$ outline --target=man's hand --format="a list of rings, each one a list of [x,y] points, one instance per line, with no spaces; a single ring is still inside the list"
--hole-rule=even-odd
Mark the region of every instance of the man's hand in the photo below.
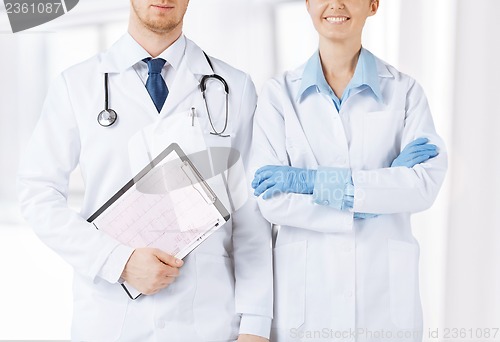
[[[243,334],[238,336],[237,342],[269,342],[269,340],[260,336]]]
[[[172,283],[179,274],[179,267],[183,266],[183,261],[172,256],[158,249],[150,248],[137,248],[133,252],[126,265],[122,274],[122,278],[139,291],[146,295],[154,294],[165,288]]]

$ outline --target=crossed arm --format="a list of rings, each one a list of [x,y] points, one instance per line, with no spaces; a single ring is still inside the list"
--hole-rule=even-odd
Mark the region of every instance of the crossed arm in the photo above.
[[[352,210],[354,203],[354,186],[350,169],[332,168],[324,168],[320,170],[299,168],[281,165],[266,165],[256,170],[252,184],[255,196],[261,196],[265,201],[282,193],[291,193],[313,195],[314,203],[322,205],[327,205],[339,210]],[[437,146],[429,143],[427,138],[418,138],[406,146],[392,163],[390,168],[399,167],[411,168],[434,157],[439,154]],[[354,212],[354,219],[363,219],[377,217],[376,213],[360,213]]]

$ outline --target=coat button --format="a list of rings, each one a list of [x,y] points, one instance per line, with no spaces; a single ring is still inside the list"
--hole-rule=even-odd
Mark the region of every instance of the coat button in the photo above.
[[[160,329],[164,329],[165,327],[165,321],[161,320],[158,320],[156,324],[156,327]]]

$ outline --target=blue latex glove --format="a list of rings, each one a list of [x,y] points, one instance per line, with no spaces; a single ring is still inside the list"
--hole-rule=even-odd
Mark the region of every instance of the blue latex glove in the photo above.
[[[352,182],[352,174],[351,170],[346,168],[326,167],[319,166],[318,168],[314,185],[313,198],[313,202],[319,205],[328,206],[340,210],[347,210],[352,209],[354,202],[354,186]]]
[[[400,154],[393,162],[390,167],[395,167],[402,166],[410,168],[414,166],[438,155],[437,146],[428,143],[429,140],[426,138],[418,138],[412,142],[407,145]],[[380,216],[376,214],[362,213],[354,213],[354,219],[365,219],[372,218]]]
[[[286,166],[267,165],[258,169],[255,174],[254,178],[252,182],[252,186],[255,190],[253,195],[258,196],[263,194],[262,198],[266,200],[277,194],[282,193],[312,194],[313,192],[316,175],[316,170],[312,170],[297,168]]]
[[[354,205],[354,191],[355,191],[353,182],[352,177],[349,183],[346,185],[343,202],[343,206],[342,204],[343,210],[345,210],[352,209]]]
[[[377,214],[363,213],[359,213],[355,212],[353,216],[354,219],[365,219],[374,218],[380,216]]]
[[[432,144],[428,144],[429,139],[425,138],[418,138],[406,146],[396,159],[392,162],[391,167],[395,167],[402,166],[410,168],[425,161],[438,155],[437,146]]]

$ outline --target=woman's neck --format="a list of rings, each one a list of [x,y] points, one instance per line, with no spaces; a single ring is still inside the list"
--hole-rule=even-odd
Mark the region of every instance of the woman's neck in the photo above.
[[[320,40],[319,50],[323,72],[326,80],[339,99],[341,98],[344,91],[354,74],[358,60],[361,48],[361,42],[340,42],[324,41]]]

